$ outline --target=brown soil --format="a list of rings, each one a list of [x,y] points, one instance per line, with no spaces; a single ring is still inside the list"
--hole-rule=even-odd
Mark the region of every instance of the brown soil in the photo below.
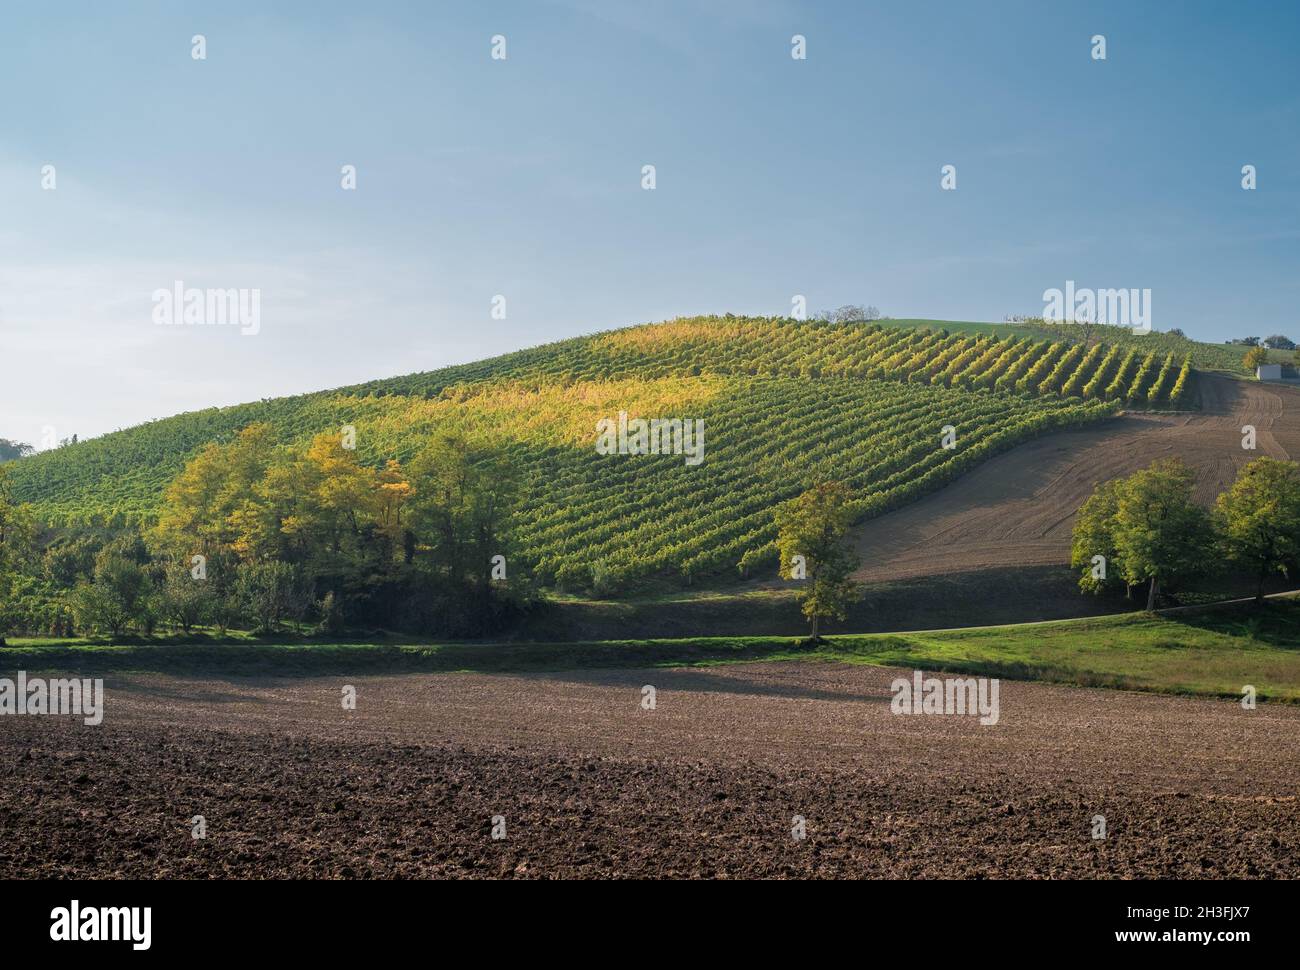
[[[1068,562],[1074,514],[1098,483],[1134,472],[1160,458],[1181,457],[1197,472],[1198,497],[1207,504],[1232,482],[1238,468],[1257,457],[1292,458],[1300,455],[1300,390],[1204,374],[1197,379],[1201,411],[1170,414],[1134,413],[1092,428],[1048,435],[992,459],[939,492],[855,529],[856,545],[864,563],[857,578],[878,581],[1008,566],[1061,564]],[[1243,449],[1241,427],[1255,425],[1258,445],[1253,451]]]
[[[174,877],[740,877],[1295,877],[1300,875],[1300,710],[1267,706],[1249,713],[1233,703],[1002,682],[1000,723],[982,727],[975,718],[891,715],[888,684],[900,671],[842,665],[790,663],[539,675],[414,675],[356,678],[357,710],[343,711],[335,679],[195,681],[151,675],[120,676],[109,681],[105,724],[95,729],[68,718],[0,716],[0,874],[9,876]],[[1089,828],[1095,814],[1107,817],[1108,838],[1094,841]],[[640,708],[643,684],[658,688],[656,711]],[[191,839],[193,815],[207,817],[207,839]],[[506,839],[491,839],[493,815],[506,817]],[[791,837],[794,815],[806,818],[807,839]]]

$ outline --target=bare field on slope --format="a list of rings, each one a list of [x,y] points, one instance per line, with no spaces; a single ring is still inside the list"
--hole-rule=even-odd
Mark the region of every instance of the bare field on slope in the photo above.
[[[1099,482],[1130,474],[1160,458],[1180,457],[1197,471],[1198,497],[1207,504],[1234,480],[1238,468],[1257,457],[1300,458],[1300,390],[1204,374],[1198,376],[1201,411],[1167,414],[1133,413],[1091,428],[1047,435],[989,460],[948,487],[899,510],[864,523],[854,531],[854,540],[864,564],[857,577],[870,582],[1019,565],[1056,565],[1068,562],[1074,515]],[[1255,425],[1258,445],[1253,451],[1243,449],[1241,427]]]

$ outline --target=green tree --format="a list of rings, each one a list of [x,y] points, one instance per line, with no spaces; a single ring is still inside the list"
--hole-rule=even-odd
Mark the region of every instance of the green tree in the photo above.
[[[1071,566],[1082,570],[1079,586],[1083,591],[1097,594],[1122,582],[1123,573],[1116,547],[1114,528],[1120,480],[1113,480],[1096,486],[1094,492],[1079,510],[1073,529],[1071,553]],[[1105,557],[1101,564],[1094,561],[1096,556]],[[1125,584],[1130,596],[1132,589]]]
[[[410,536],[407,553],[427,575],[431,576],[471,631],[478,632],[491,624],[502,602],[492,583],[493,557],[511,557],[510,524],[518,493],[518,480],[514,465],[504,451],[492,445],[454,435],[441,435],[429,444],[409,465],[410,498],[408,517]]]
[[[273,560],[242,563],[237,570],[236,591],[238,599],[255,624],[256,631],[263,633],[274,632],[285,619],[301,619],[306,610],[310,598],[304,589],[299,570],[290,564]]]
[[[1229,558],[1254,570],[1258,578],[1256,602],[1263,602],[1265,580],[1270,573],[1279,572],[1285,575],[1300,559],[1300,472],[1296,463],[1261,457],[1243,467],[1231,487],[1217,497],[1215,519]]]
[[[209,619],[213,612],[215,594],[208,578],[196,578],[191,566],[183,562],[176,562],[168,566],[165,579],[159,594],[159,609],[164,617],[187,634],[197,625]]]
[[[73,588],[81,579],[89,579],[93,573],[95,559],[101,547],[99,542],[89,536],[75,536],[52,544],[43,552],[41,573],[47,581],[61,588]]]
[[[781,558],[781,574],[787,578],[801,578],[805,581],[798,594],[803,613],[811,625],[811,640],[817,640],[820,621],[825,618],[844,619],[850,605],[860,597],[859,586],[850,577],[859,564],[858,558],[845,542],[845,537],[852,520],[848,486],[838,482],[826,482],[815,486],[794,499],[778,506],[775,515],[778,532],[777,543]]]
[[[1206,569],[1211,555],[1212,537],[1208,513],[1193,501],[1194,475],[1180,459],[1164,459],[1118,483],[1113,524],[1114,545],[1123,578],[1131,584],[1149,583],[1147,610],[1154,610],[1161,584],[1194,575]]]
[[[19,578],[34,561],[36,550],[36,525],[28,507],[14,503],[5,469],[0,466],[0,645],[4,644],[4,635],[20,622],[20,611],[17,606]]]
[[[106,632],[117,638],[135,621],[146,627],[152,623],[152,585],[147,572],[140,564],[114,550],[104,549],[97,558],[92,583],[81,582],[72,592],[69,604],[78,625],[94,632]]]
[[[34,453],[34,448],[29,444],[8,439],[0,438],[0,463],[26,457]]]

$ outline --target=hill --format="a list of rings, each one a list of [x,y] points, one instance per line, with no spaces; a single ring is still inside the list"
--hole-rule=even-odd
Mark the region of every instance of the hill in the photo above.
[[[907,321],[849,324],[729,316],[684,319],[589,335],[469,364],[304,395],[177,415],[9,464],[16,495],[54,524],[147,522],[155,514],[162,489],[203,445],[229,439],[252,422],[268,422],[283,443],[350,425],[356,428],[358,455],[369,464],[407,460],[434,431],[450,428],[496,440],[523,474],[527,497],[518,538],[525,556],[542,584],[612,593],[651,578],[689,584],[699,576],[767,568],[775,563],[773,507],[821,478],[840,478],[855,489],[855,514],[863,520],[902,506],[1013,446],[1050,431],[1092,424],[1121,408],[1186,407],[1193,366],[1216,366],[1215,347],[1160,335],[1105,334],[1115,340],[1082,344],[1079,331],[1048,332],[1036,327]],[[703,460],[696,465],[679,454],[603,455],[594,447],[596,422],[620,415],[703,421]]]

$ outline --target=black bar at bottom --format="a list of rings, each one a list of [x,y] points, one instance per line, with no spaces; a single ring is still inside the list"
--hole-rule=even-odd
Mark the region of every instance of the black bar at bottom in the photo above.
[[[996,946],[998,954],[1137,949],[1206,952],[1225,957],[1260,944],[1273,949],[1291,941],[1295,895],[1286,884],[1254,882],[860,882],[836,885],[798,883],[700,884],[564,884],[500,886],[434,882],[147,882],[6,881],[0,919],[7,957],[30,953],[100,956],[110,953],[129,959],[266,954],[337,958],[352,953],[373,956],[418,945],[487,944],[484,956],[517,947],[538,955],[624,940],[633,952],[677,953],[768,946],[773,937],[853,941],[874,947],[891,938],[901,944],[899,954],[946,951],[947,944]]]

